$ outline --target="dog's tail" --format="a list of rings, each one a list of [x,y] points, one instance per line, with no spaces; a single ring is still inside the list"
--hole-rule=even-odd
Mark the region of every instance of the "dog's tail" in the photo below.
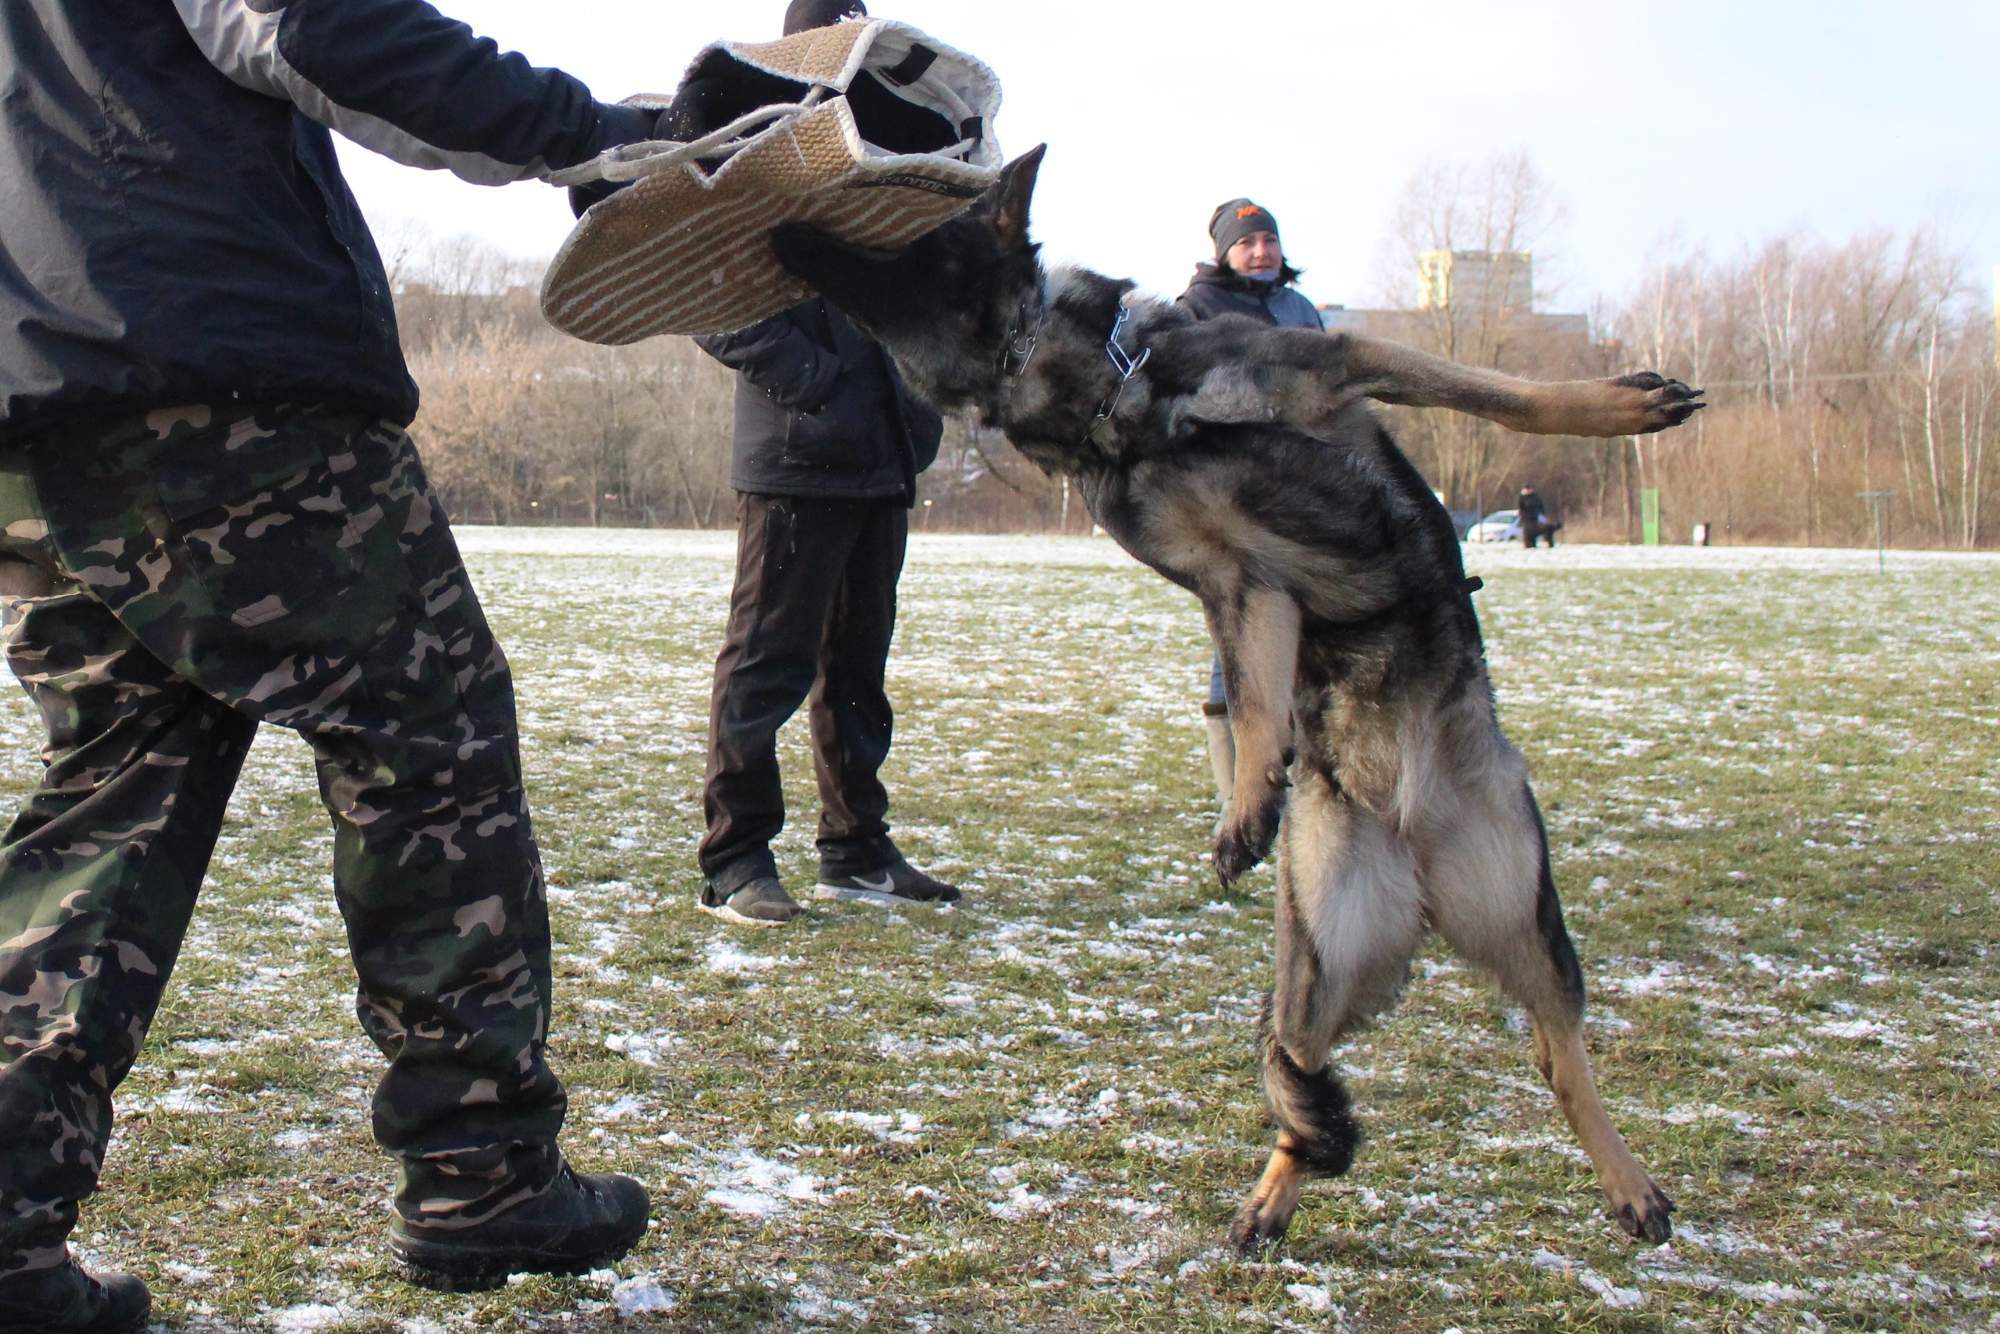
[[[1280,1146],[1310,1176],[1339,1176],[1348,1170],[1360,1140],[1360,1128],[1350,1114],[1351,1102],[1346,1089],[1329,1064],[1315,1072],[1302,1071],[1278,1040],[1271,1018],[1268,997],[1260,1025],[1261,1085],[1267,1109],[1280,1132]]]

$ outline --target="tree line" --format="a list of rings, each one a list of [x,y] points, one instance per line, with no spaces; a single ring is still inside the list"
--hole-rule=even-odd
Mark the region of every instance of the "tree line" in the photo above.
[[[1586,337],[1504,308],[1498,287],[1477,303],[1410,311],[1391,320],[1396,337],[1455,359],[1539,378],[1598,375],[1651,366],[1707,388],[1711,407],[1685,428],[1654,437],[1590,441],[1519,436],[1453,413],[1386,410],[1400,442],[1453,510],[1483,511],[1504,505],[1524,481],[1536,485],[1572,539],[1637,540],[1643,493],[1657,493],[1666,541],[1685,541],[1700,522],[1721,542],[1844,545],[1874,541],[1872,504],[1881,503],[1893,545],[1976,549],[2000,543],[1989,497],[2000,483],[1995,332],[1969,265],[1929,232],[1871,233],[1834,243],[1788,234],[1729,256],[1678,243],[1659,248],[1637,292],[1593,309]],[[464,522],[713,527],[734,523],[728,468],[733,377],[685,338],[658,338],[620,349],[583,344],[549,330],[535,308],[540,264],[503,257],[470,241],[417,242],[390,256],[400,325],[424,403],[413,429],[445,504]],[[1404,294],[1415,297],[1415,255],[1436,249],[1544,255],[1560,211],[1530,162],[1517,154],[1467,166],[1429,167],[1412,180],[1398,209],[1394,242],[1410,262]],[[1064,481],[1041,476],[994,433],[955,419],[922,486],[915,527],[936,531],[1088,532],[1091,521]]]

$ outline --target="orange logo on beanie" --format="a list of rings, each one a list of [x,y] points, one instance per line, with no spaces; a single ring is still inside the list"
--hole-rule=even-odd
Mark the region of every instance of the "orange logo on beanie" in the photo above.
[[[1237,209],[1235,217],[1240,220],[1255,216],[1263,212],[1257,205],[1247,205]]]

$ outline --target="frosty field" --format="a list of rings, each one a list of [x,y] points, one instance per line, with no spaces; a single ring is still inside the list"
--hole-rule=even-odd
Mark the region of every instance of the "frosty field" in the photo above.
[[[890,671],[898,734],[886,777],[904,850],[968,891],[956,912],[827,905],[780,933],[727,927],[693,910],[707,696],[733,561],[729,535],[465,530],[460,541],[518,678],[528,771],[558,940],[554,1061],[572,1096],[567,1144],[585,1168],[631,1171],[655,1192],[655,1227],[617,1271],[447,1298],[400,1283],[383,1246],[391,1171],[367,1135],[367,1099],[380,1062],[352,1019],[351,977],[330,883],[330,836],[302,743],[267,729],[252,755],[167,1003],[127,1084],[104,1195],[86,1206],[79,1248],[148,1279],[169,1329],[380,1330],[851,1327],[927,1329],[2000,1329],[2000,629],[2000,558],[1842,552],[1472,548],[1503,724],[1529,757],[1590,995],[1592,1055],[1613,1116],[1679,1209],[1670,1247],[1638,1248],[1604,1217],[1591,1171],[1531,1066],[1527,1030],[1478,976],[1430,946],[1399,1012],[1339,1052],[1368,1137],[1349,1177],[1310,1185],[1286,1246],[1267,1262],[1242,1262],[1219,1243],[1269,1144],[1253,1085],[1252,1023],[1269,970],[1270,869],[1224,894],[1205,860],[1213,809],[1198,708],[1208,651],[1195,602],[1099,540],[916,538]],[[799,724],[787,732],[786,876],[809,890],[815,797]],[[0,709],[0,793],[10,805],[37,777],[38,721],[14,690]]]

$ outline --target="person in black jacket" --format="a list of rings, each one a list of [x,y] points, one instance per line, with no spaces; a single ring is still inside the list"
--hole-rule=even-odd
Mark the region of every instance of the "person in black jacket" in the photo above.
[[[782,926],[801,911],[779,880],[771,847],[785,820],[775,737],[802,702],[807,704],[822,811],[818,827],[819,897],[890,904],[955,902],[960,891],[911,867],[888,835],[886,793],[876,774],[891,748],[892,712],[883,685],[917,476],[935,459],[943,430],[939,414],[909,394],[886,354],[825,302],[812,299],[735,333],[695,340],[737,374],[730,483],[738,492],[738,561],[727,628],[714,675],[704,801],[707,829],[697,854],[704,879],[697,906],[727,921],[753,926]],[[866,14],[859,0],[792,0],[783,23],[787,35]],[[712,128],[696,91],[684,88],[661,119],[683,137]]]
[[[488,184],[537,177],[655,132],[652,115],[597,102],[577,80],[501,51],[417,0],[7,0],[0,22],[0,594],[9,664],[46,717],[43,781],[0,842],[0,1332],[130,1329],[144,1325],[151,1299],[137,1278],[81,1269],[66,1244],[111,1139],[111,1095],[132,1065],[183,941],[230,793],[260,721],[297,729],[312,745],[335,833],[334,892],[346,921],[361,1024],[389,1061],[372,1107],[376,1139],[401,1165],[390,1242],[412,1279],[448,1289],[498,1286],[512,1270],[569,1272],[615,1260],[644,1233],[649,1201],[630,1177],[575,1175],[556,1146],[566,1095],[544,1058],[552,984],[546,894],[523,788],[511,682],[405,428],[417,410],[383,266],[337,163],[330,128],[400,160]]]
[[[1539,540],[1544,540],[1551,549],[1555,544],[1555,531],[1560,526],[1548,520],[1544,502],[1532,485],[1522,485],[1517,501],[1517,519],[1522,545],[1532,550]]]
[[[1294,285],[1300,275],[1284,258],[1276,221],[1270,211],[1246,198],[1234,198],[1216,207],[1208,228],[1214,247],[1214,262],[1201,262],[1177,303],[1201,321],[1227,315],[1244,317],[1265,325],[1323,330],[1324,325],[1316,307]],[[1235,750],[1219,654],[1212,652],[1209,688],[1203,707],[1211,764],[1220,803],[1227,808],[1233,789]]]
[[[708,829],[697,854],[704,880],[698,904],[724,920],[751,925],[781,925],[800,911],[778,878],[770,846],[785,822],[775,738],[782,724],[806,703],[822,809],[818,827],[819,897],[886,903],[956,901],[960,892],[910,866],[888,835],[886,793],[876,774],[891,748],[892,712],[883,684],[917,475],[935,459],[943,429],[937,413],[908,394],[887,355],[823,301],[811,300],[734,334],[696,340],[737,374],[731,476],[738,498],[738,560],[727,629],[714,676],[704,805]]]

